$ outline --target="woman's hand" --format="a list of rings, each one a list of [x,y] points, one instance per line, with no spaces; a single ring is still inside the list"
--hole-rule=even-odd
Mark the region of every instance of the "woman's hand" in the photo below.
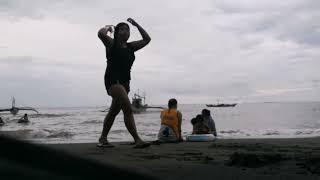
[[[126,20],[134,26],[138,26],[138,22],[137,24],[132,18],[129,18]]]
[[[113,43],[113,39],[108,35],[108,32],[113,33],[114,29],[113,31],[114,26],[112,25],[107,25],[105,26],[98,31],[98,36],[99,38],[103,43],[107,49],[110,49],[111,48]]]
[[[105,28],[107,32],[113,33],[114,26],[112,25],[107,25],[103,28]]]
[[[135,21],[131,18],[128,18],[127,21],[137,28],[139,31],[143,39],[138,41],[134,41],[129,43],[133,51],[136,51],[146,46],[151,40],[151,39],[147,32]]]

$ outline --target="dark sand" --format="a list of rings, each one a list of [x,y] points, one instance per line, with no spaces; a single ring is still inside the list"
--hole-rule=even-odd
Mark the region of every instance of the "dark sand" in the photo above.
[[[168,179],[181,179],[185,180],[192,179],[260,179],[276,180],[279,179],[288,179],[292,180],[297,179],[320,179],[320,138],[303,138],[299,139],[240,139],[218,140],[214,142],[185,142],[177,144],[169,144],[153,145],[145,149],[135,149],[128,143],[113,143],[117,147],[111,148],[99,148],[94,144],[48,144],[43,146],[64,151],[70,154],[78,156],[83,158],[95,160],[101,163],[148,174],[163,180]]]

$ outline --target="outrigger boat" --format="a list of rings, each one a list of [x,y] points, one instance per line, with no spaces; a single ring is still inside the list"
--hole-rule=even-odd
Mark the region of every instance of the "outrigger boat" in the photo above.
[[[139,95],[139,93],[134,93],[134,97],[133,95],[131,106],[134,113],[139,113],[144,112],[148,109],[164,109],[163,107],[157,106],[149,106],[146,104],[145,103],[145,96]],[[143,99],[143,104],[142,102]]]
[[[133,113],[137,114],[139,113],[146,112],[147,109],[164,109],[164,107],[156,106],[150,106],[147,104],[145,104],[145,99],[146,99],[145,95],[140,95],[139,92],[138,93],[134,93],[131,104],[131,106]],[[109,109],[110,108],[106,109],[100,112],[105,112],[109,110]]]
[[[238,104],[237,103],[227,104],[223,103],[219,103],[219,99],[217,103],[218,104],[206,104],[207,107],[234,107]]]
[[[237,103],[229,104],[225,104],[221,103],[223,104],[206,104],[207,107],[234,107],[238,104]]]
[[[33,111],[37,113],[39,113],[35,108],[29,107],[15,107],[15,99],[13,96],[12,101],[12,107],[10,108],[0,109],[0,113],[1,112],[9,111],[12,115],[17,115],[20,110],[25,110],[23,111],[28,110]]]

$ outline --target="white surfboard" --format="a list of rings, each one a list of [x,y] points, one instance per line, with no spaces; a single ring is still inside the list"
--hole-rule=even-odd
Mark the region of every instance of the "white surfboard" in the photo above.
[[[192,135],[187,135],[186,140],[186,141],[193,142],[208,142],[213,141],[217,138],[212,134],[190,134]]]

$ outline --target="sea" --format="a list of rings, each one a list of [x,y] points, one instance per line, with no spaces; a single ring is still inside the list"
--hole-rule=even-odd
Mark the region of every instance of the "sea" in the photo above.
[[[177,107],[183,113],[182,132],[183,136],[185,137],[192,132],[192,126],[190,120],[198,114],[200,114],[202,109],[209,109],[215,122],[218,134],[218,138],[224,139],[245,138],[290,138],[313,137],[320,136],[320,102],[268,102],[264,103],[241,103],[234,107],[223,107],[217,108],[213,107],[209,108],[204,104],[182,104]],[[38,108],[39,114],[27,111],[20,111],[18,115],[14,116],[8,113],[0,113],[0,116],[5,120],[5,125],[0,126],[0,134],[13,136],[20,139],[37,143],[86,143],[97,142],[102,130],[103,122],[105,116],[107,112],[101,112],[107,107],[62,107],[60,108]],[[157,139],[157,134],[160,128],[160,110],[154,109],[150,109],[145,112],[138,114],[134,114],[135,121],[139,135],[145,140],[152,141]],[[121,111],[115,120],[108,137],[109,141],[114,142],[124,142],[133,141],[133,139],[127,130],[124,121],[122,112]],[[30,123],[26,124],[17,123],[18,119],[24,114],[28,112]]]

